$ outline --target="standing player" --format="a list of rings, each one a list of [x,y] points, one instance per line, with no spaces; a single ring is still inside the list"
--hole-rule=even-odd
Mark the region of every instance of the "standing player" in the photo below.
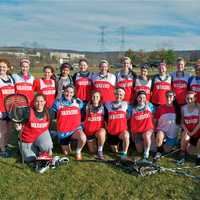
[[[148,68],[149,68],[147,64],[143,64],[145,65],[141,65],[140,71],[140,75],[136,78],[134,88],[134,96],[137,96],[137,93],[140,91],[145,91],[146,95],[146,99],[148,103],[149,102],[151,98],[151,93],[152,81],[148,76]]]
[[[88,61],[85,59],[81,59],[79,62],[79,67],[80,71],[74,74],[73,79],[76,90],[76,97],[82,100],[84,104],[88,104],[87,103],[90,99],[91,92],[92,88],[92,73],[88,71]]]
[[[133,100],[133,96],[134,96],[133,92],[134,90],[133,86],[135,81],[136,75],[131,69],[131,59],[128,57],[123,57],[122,60],[123,67],[122,70],[116,73],[116,87],[120,87],[124,89],[125,91],[125,96],[124,101],[126,101],[130,104]]]
[[[189,80],[189,84],[188,82],[189,88],[189,90],[191,90],[195,92],[196,94],[196,102],[199,103],[200,103],[200,60],[198,60],[195,66],[195,76],[192,76]]]
[[[46,100],[46,106],[47,108],[51,108],[54,102],[56,93],[56,87],[55,80],[52,78],[54,74],[54,70],[53,67],[49,66],[45,66],[43,69],[44,75],[44,77],[39,79],[36,79],[34,82],[34,92],[38,93],[39,94],[43,94],[45,96]]]
[[[108,135],[107,133],[108,143],[115,152],[118,152],[118,147],[117,147],[119,144],[121,140],[122,142],[122,150],[123,151],[119,152],[121,160],[122,159],[126,159],[129,145],[129,135],[127,123],[127,116],[128,106],[127,102],[123,101],[123,100],[125,96],[125,92],[123,88],[117,88],[115,91],[116,101],[114,101],[105,105],[108,113],[107,126]]]
[[[51,111],[52,115],[56,114],[57,124],[57,135],[63,152],[66,156],[68,153],[68,145],[71,140],[72,139],[77,140],[76,156],[76,160],[82,160],[82,156],[81,152],[86,142],[86,137],[82,129],[81,122],[81,110],[83,106],[83,103],[78,99],[74,98],[75,91],[74,86],[70,85],[63,89],[65,90],[64,91],[63,96],[55,101],[51,109]]]
[[[162,62],[159,65],[159,74],[155,75],[152,80],[152,91],[151,102],[156,106],[162,105],[166,104],[166,93],[167,91],[171,90],[171,75],[170,77],[167,73],[167,68],[166,63]]]
[[[99,92],[93,91],[92,95],[91,96],[91,101],[87,104],[86,109],[86,114],[85,119],[83,124],[85,133],[87,138],[87,142],[90,154],[91,153],[96,153],[97,151],[97,158],[102,159],[104,159],[103,150],[103,148],[105,141],[106,132],[104,126],[104,113],[105,115],[104,107],[101,102],[101,96]],[[96,148],[96,139],[97,137],[97,141],[98,151]]]
[[[171,73],[172,79],[172,89],[175,93],[176,99],[177,102],[180,106],[185,104],[185,102],[188,86],[188,82],[190,75],[184,72],[185,67],[185,63],[184,59],[180,57],[180,58],[177,59],[176,72]]]
[[[22,94],[26,96],[29,102],[29,105],[32,105],[34,96],[34,92],[33,87],[34,78],[30,73],[30,60],[25,58],[20,60],[20,64],[21,70],[18,74],[14,74],[13,77],[15,81],[15,92],[18,94]]]
[[[5,112],[4,101],[5,97],[11,94],[14,94],[15,92],[14,83],[14,79],[9,75],[8,75],[11,68],[11,66],[7,59],[0,59],[0,156],[5,157],[9,156],[8,152],[6,151],[6,147],[8,143],[11,133],[12,128],[11,127],[11,122],[7,117],[7,113]]]
[[[63,88],[69,85],[72,85],[73,83],[72,76],[71,78],[70,72],[71,68],[72,68],[70,64],[68,63],[63,63],[60,67],[60,74],[58,78],[57,79],[57,94],[56,99],[58,99],[62,96],[63,92]]]
[[[131,115],[130,123],[131,131],[133,135],[134,142],[138,153],[142,153],[142,152],[144,148],[144,159],[148,159],[149,158],[149,154],[152,142],[152,136],[154,128],[153,117],[152,112],[153,114],[153,108],[152,104],[148,104],[146,97],[146,93],[143,91],[139,91],[137,94],[133,107]]]
[[[104,60],[102,60],[99,65],[100,72],[99,73],[95,73],[92,77],[93,86],[93,90],[98,91],[99,91],[102,97],[102,102],[105,103],[111,102],[115,100],[114,89],[115,91],[116,78],[114,74],[108,72],[109,65],[108,61]]]
[[[199,107],[196,103],[196,93],[193,91],[188,91],[186,98],[186,100],[187,104],[182,107],[182,123],[181,123],[183,131],[182,133],[181,140],[181,150],[180,159],[177,164],[181,164],[185,162],[186,156],[189,151],[189,147],[192,146],[196,147],[197,153],[196,165],[200,165],[200,111]]]
[[[179,107],[175,99],[175,94],[173,91],[169,91],[166,93],[166,97],[167,101],[166,105],[162,105],[157,109],[155,114],[156,132],[156,138],[157,152],[154,158],[156,160],[160,158],[162,154],[161,155],[164,146],[164,152],[168,152],[170,151],[172,147],[176,146],[178,142],[177,139],[177,134],[179,130],[179,127],[181,119],[181,112]]]

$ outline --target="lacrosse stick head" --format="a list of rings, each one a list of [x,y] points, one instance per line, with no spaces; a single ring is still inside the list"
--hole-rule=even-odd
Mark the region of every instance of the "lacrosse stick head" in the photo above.
[[[19,94],[11,94],[6,97],[4,101],[5,109],[8,114],[9,119],[16,123],[22,123],[27,119],[28,119],[30,113],[30,109],[27,97],[25,95]]]

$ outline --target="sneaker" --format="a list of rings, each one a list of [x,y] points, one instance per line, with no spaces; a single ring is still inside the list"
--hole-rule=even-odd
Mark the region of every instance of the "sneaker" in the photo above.
[[[177,165],[181,165],[185,164],[186,159],[186,155],[182,153],[181,152],[180,157],[176,162]]]
[[[154,161],[156,161],[160,159],[162,155],[160,152],[156,152],[156,153],[153,158]]]
[[[104,160],[105,159],[104,156],[103,151],[98,151],[96,158],[100,160]]]
[[[80,153],[78,154],[76,154],[75,159],[75,160],[79,161],[83,160],[82,154]]]
[[[196,160],[196,165],[199,166],[200,166],[200,158],[197,157]]]
[[[7,151],[0,151],[0,157],[5,158],[11,157],[10,153]]]
[[[149,156],[149,153],[145,152],[143,156],[144,161],[145,160],[148,160]]]
[[[126,160],[127,158],[127,153],[123,152],[119,152],[119,156],[121,160]]]

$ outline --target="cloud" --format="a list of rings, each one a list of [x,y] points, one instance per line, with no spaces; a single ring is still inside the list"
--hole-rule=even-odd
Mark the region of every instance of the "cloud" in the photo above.
[[[100,26],[105,26],[105,45],[107,50],[119,50],[121,38],[120,27],[124,27],[125,31],[126,48],[143,49],[147,50],[169,46],[166,48],[183,49],[198,49],[200,41],[199,35],[200,31],[199,25],[200,17],[199,13],[200,5],[198,1],[147,1],[134,1],[126,0],[122,1],[116,0],[65,0],[56,1],[50,0],[30,1],[20,0],[0,1],[0,21],[2,28],[1,32],[0,45],[19,45],[25,41],[33,42],[34,41],[43,44],[47,47],[80,50],[92,50],[97,51],[101,48],[99,42],[100,38]]]

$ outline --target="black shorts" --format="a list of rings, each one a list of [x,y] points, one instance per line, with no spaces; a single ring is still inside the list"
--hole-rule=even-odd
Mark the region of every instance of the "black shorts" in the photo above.
[[[198,141],[200,138],[192,137],[190,137],[189,143],[193,145],[194,146],[196,146],[198,142]]]
[[[122,141],[119,137],[119,136],[108,134],[107,135],[107,140],[109,145],[117,145]]]
[[[61,139],[60,138],[59,143],[62,145],[69,145],[70,142],[71,144],[72,137],[71,139],[72,135],[69,136]]]
[[[89,136],[85,136],[87,137],[87,141],[91,141],[96,139],[96,136],[95,135],[91,135]]]

